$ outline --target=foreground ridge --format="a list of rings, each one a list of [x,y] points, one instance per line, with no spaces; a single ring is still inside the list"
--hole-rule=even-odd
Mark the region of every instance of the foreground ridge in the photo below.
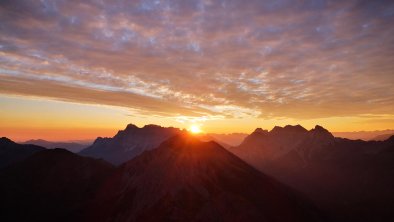
[[[122,165],[111,178],[109,178],[102,188],[96,206],[92,211],[91,218],[95,221],[104,221],[110,218],[116,218],[120,221],[158,221],[163,218],[178,221],[312,221],[314,209],[309,204],[298,197],[288,189],[273,179],[259,172],[226,150],[215,142],[202,142],[185,133],[171,138],[163,143],[156,149],[146,152]]]

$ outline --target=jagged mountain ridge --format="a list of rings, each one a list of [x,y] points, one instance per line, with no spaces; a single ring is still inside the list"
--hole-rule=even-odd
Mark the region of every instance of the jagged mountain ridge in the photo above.
[[[102,188],[97,201],[98,205],[92,209],[92,221],[99,221],[249,221],[317,221],[314,209],[305,201],[298,198],[289,190],[271,178],[266,176],[250,166],[226,150],[215,142],[202,142],[188,135],[178,135],[164,142],[156,149],[147,151],[122,165],[107,181]]]
[[[302,160],[306,161],[310,152],[301,145],[307,141],[314,142],[317,147],[331,142],[335,138],[326,130],[318,125],[313,129],[309,131],[299,125],[293,126],[288,125],[284,127],[275,126],[271,131],[269,131],[258,128],[251,134],[245,138],[245,140],[237,147],[233,147],[229,149],[231,151],[242,158],[246,160],[253,165],[261,169],[266,165],[280,157],[293,151],[297,152]],[[243,152],[245,148],[249,152]]]
[[[163,127],[155,125],[147,125],[141,128],[138,127],[130,123],[125,129],[120,131],[112,138],[97,138],[92,145],[81,151],[79,154],[84,156],[88,156],[96,158],[101,158],[116,165],[119,165],[131,159],[145,151],[153,149],[160,145],[160,143],[173,136],[181,133],[181,129],[170,127]]]

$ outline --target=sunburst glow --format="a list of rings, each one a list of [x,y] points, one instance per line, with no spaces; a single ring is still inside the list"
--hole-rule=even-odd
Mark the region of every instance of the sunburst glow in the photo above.
[[[202,132],[202,131],[198,125],[191,125],[189,129],[190,132],[194,134],[198,134]]]

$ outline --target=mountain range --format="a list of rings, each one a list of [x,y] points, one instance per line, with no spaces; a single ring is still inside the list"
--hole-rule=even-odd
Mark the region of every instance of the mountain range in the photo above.
[[[324,217],[314,205],[297,192],[253,168],[215,142],[202,142],[196,138],[185,133],[181,133],[164,141],[157,148],[146,151],[116,168],[105,161],[77,155],[63,149],[43,149],[31,155],[24,160],[10,165],[0,171],[0,196],[0,214],[3,221],[319,221]]]
[[[391,188],[394,183],[394,135],[385,141],[373,141],[351,140],[335,137],[320,125],[309,131],[299,125],[290,126],[276,127],[269,131],[258,129],[248,136],[240,146],[230,148],[230,151],[261,171],[278,179],[284,183],[304,193],[322,208],[326,209],[328,214],[334,215],[335,221],[383,221],[393,216],[394,202],[394,193]]]
[[[231,146],[227,144],[225,148],[217,142],[210,141],[214,137],[205,135],[191,135],[179,129],[148,125],[140,128],[130,123],[125,129],[120,131],[112,138],[97,138],[93,144],[77,154],[61,149],[47,149],[39,146],[18,144],[6,138],[0,138],[0,196],[0,214],[3,221],[224,221],[386,221],[394,217],[394,193],[392,189],[394,182],[394,136],[384,141],[367,141],[338,138],[319,125],[308,131],[299,125],[274,128],[270,131],[259,128],[245,138],[239,146]]]

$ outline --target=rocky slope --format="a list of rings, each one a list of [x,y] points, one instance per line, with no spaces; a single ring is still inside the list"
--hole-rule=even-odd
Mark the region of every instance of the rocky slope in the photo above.
[[[167,128],[155,125],[147,125],[141,128],[138,127],[130,123],[126,128],[127,129],[119,131],[113,138],[97,138],[93,144],[80,152],[81,155],[97,158],[101,158],[113,164],[118,165],[129,160],[147,150],[150,150],[157,147],[161,143],[167,139],[181,132],[181,130],[171,127]]]

